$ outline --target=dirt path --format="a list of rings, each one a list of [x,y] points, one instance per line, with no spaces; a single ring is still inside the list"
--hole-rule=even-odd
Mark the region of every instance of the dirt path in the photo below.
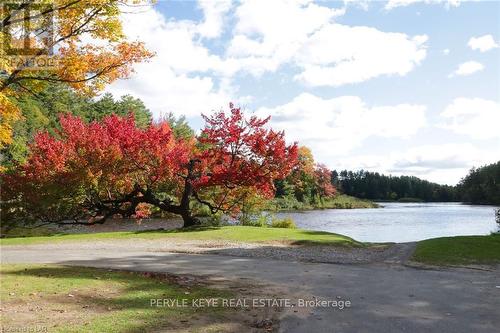
[[[408,242],[406,243],[397,243],[391,246],[384,252],[380,261],[387,263],[394,264],[404,264],[408,262],[416,248],[416,242]]]

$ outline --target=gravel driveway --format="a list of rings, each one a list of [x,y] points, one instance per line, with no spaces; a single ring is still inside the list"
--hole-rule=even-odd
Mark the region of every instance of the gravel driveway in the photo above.
[[[168,239],[117,239],[69,242],[60,242],[49,244],[7,246],[12,249],[39,250],[52,250],[56,251],[67,250],[107,250],[161,252],[203,254],[214,254],[241,257],[264,258],[293,261],[349,264],[383,262],[390,263],[405,263],[415,248],[415,243],[403,243],[376,247],[358,248],[352,248],[314,245],[308,246],[292,245],[278,242],[266,243],[248,243],[217,240],[184,240],[172,238]]]

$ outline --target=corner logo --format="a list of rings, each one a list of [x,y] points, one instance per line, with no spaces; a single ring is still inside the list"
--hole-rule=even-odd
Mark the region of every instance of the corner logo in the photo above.
[[[1,47],[8,59],[12,68],[19,68],[45,69],[56,66],[56,61],[53,51],[54,41],[54,9],[53,4],[49,2],[8,0],[7,2],[0,4],[0,27],[3,37],[3,41]]]
[[[5,36],[5,42],[3,45],[4,50],[7,55],[21,55],[25,56],[34,55],[53,55],[53,17],[53,5],[49,3],[39,3],[35,1],[30,2],[14,1],[10,1],[3,4],[1,10],[2,23],[0,21],[0,26]]]

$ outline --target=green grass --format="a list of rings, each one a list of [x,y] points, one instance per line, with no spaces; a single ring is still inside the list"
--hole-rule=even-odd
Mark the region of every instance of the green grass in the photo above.
[[[130,332],[157,331],[161,328],[172,328],[172,324],[185,320],[190,320],[190,328],[196,328],[191,319],[198,314],[212,318],[212,322],[223,323],[228,320],[228,308],[158,307],[152,307],[150,299],[188,299],[188,305],[194,298],[226,298],[234,296],[226,290],[212,289],[196,285],[182,286],[174,283],[163,275],[155,275],[90,268],[47,265],[8,264],[0,267],[2,287],[0,293],[3,314],[2,319],[2,327],[25,327],[46,326],[48,332]]]
[[[447,237],[431,239],[418,242],[416,249],[413,255],[413,260],[428,264],[444,265],[479,264],[496,264],[500,263],[500,235],[496,234],[485,236],[467,236]]]
[[[179,229],[168,231],[153,231],[119,232],[63,235],[17,238],[6,238],[0,240],[0,245],[22,245],[59,242],[68,241],[91,241],[105,239],[129,239],[133,238],[142,239],[167,239],[171,238],[182,239],[205,240],[223,240],[245,242],[267,242],[284,241],[296,244],[348,246],[357,247],[364,246],[364,244],[346,236],[327,232],[298,229],[272,228],[241,226],[227,226],[221,227]]]

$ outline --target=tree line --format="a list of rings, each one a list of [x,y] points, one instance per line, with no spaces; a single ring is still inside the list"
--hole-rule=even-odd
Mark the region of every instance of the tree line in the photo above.
[[[478,168],[474,168],[461,180],[457,186],[457,192],[460,193],[461,201],[477,204],[491,204],[500,205],[500,161]]]
[[[412,176],[392,176],[363,170],[357,171],[332,171],[331,180],[333,185],[340,191],[346,194],[370,200],[405,201],[444,202],[464,202],[476,204],[500,204],[500,162],[473,169],[455,186],[444,185],[431,182]]]

